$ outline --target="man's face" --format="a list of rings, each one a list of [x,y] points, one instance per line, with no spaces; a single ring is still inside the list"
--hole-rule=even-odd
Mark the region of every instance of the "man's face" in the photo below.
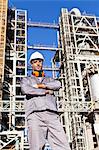
[[[39,71],[42,70],[43,62],[41,59],[35,59],[37,60],[32,60],[31,65],[32,65],[32,69],[35,71]]]

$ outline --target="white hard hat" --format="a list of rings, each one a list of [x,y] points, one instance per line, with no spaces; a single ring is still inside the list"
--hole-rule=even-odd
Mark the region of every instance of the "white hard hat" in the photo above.
[[[30,64],[32,60],[38,59],[42,59],[44,62],[44,58],[42,54],[38,52],[34,52],[31,56],[29,62],[30,60]]]

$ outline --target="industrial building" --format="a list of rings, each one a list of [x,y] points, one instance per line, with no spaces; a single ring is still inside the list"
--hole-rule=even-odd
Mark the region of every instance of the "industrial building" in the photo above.
[[[1,0],[0,3],[0,84],[0,145],[0,149],[7,150],[29,150],[28,140],[27,135],[28,133],[25,120],[24,104],[24,100],[25,96],[21,94],[20,82],[23,77],[27,76],[28,67],[27,66],[27,57],[28,49],[39,49],[44,50],[55,51],[55,55],[52,59],[52,68],[43,68],[46,70],[51,70],[53,78],[57,78],[61,81],[62,87],[59,92],[55,92],[57,99],[57,104],[60,116],[60,120],[67,135],[72,150],[99,150],[99,18],[94,15],[82,14],[79,9],[73,8],[70,12],[67,8],[62,8],[58,24],[40,23],[36,23],[28,21],[27,15],[27,11],[14,8],[8,8],[8,0]],[[38,45],[40,46],[35,46],[27,45],[27,32],[29,27],[35,27],[55,29],[58,34],[57,40],[58,42],[58,47],[53,47]],[[46,144],[46,150],[50,150],[50,146]]]

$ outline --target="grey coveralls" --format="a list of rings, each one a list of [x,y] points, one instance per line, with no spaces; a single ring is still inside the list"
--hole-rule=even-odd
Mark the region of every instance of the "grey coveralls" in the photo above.
[[[27,123],[28,127],[29,135],[29,140],[30,150],[42,150],[42,148],[44,145],[46,141],[46,136],[48,141],[48,142],[53,150],[70,150],[69,144],[68,144],[66,136],[63,130],[63,128],[59,120],[59,117],[57,113],[56,100],[55,96],[50,94],[45,94],[45,89],[38,89],[34,87],[34,85],[40,83],[44,83],[49,90],[57,90],[61,87],[61,83],[57,80],[55,80],[51,78],[45,77],[41,77],[41,82],[38,77],[32,76],[30,77],[26,77],[22,79],[21,84],[21,89],[24,94],[26,94],[25,105],[25,110]]]

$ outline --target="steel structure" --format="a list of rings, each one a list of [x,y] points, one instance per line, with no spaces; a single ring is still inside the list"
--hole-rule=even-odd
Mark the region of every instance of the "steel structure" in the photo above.
[[[25,118],[24,105],[24,100],[25,96],[21,92],[20,85],[20,81],[23,77],[27,76],[27,70],[32,68],[29,65],[27,69],[27,55],[29,49],[36,49],[54,51],[55,55],[52,61],[52,67],[44,66],[44,70],[48,71],[52,71],[52,76],[59,79],[62,83],[62,87],[59,91],[55,93],[57,98],[57,104],[60,115],[60,119],[64,129],[67,134],[68,140],[70,144],[72,150],[99,150],[99,94],[98,90],[99,82],[99,19],[95,16],[90,16],[86,14],[82,15],[79,10],[75,8],[70,11],[66,9],[62,9],[58,24],[40,23],[36,23],[31,21],[27,21],[27,10],[11,9],[9,8],[7,14],[7,0],[1,0],[0,3],[0,44],[1,42],[0,51],[0,73],[1,79],[0,100],[0,149],[19,150],[28,150],[29,148],[27,134],[28,134],[26,126]],[[34,27],[54,29],[58,34],[58,47],[53,46],[41,45],[35,45],[35,44],[28,46],[27,43],[27,27]],[[46,150],[50,150],[48,143],[46,143]],[[7,33],[6,30],[6,20],[7,22]]]
[[[1,110],[2,115],[2,120],[0,136],[0,149],[18,149],[22,150],[26,147],[27,143],[27,140],[23,137],[26,135],[25,122],[24,107],[23,103],[24,99],[24,95],[21,94],[20,83],[21,78],[26,76],[27,74],[27,11],[24,10],[8,9],[7,31],[7,35],[5,39],[7,44],[6,45],[5,55],[4,59],[5,63],[4,72],[3,92],[3,93],[0,110]]]
[[[75,8],[69,12],[67,9],[62,9],[60,18],[59,19],[59,24],[60,28],[59,33],[59,44],[58,44],[60,51],[57,51],[55,56],[54,57],[53,62],[53,66],[56,66],[58,61],[60,65],[60,72],[59,77],[62,83],[62,89],[60,89],[59,93],[58,104],[59,110],[64,112],[65,113],[61,116],[61,120],[63,124],[69,138],[69,142],[71,143],[71,148],[74,150],[90,150],[99,149],[99,142],[98,127],[95,132],[95,126],[99,126],[99,97],[95,95],[93,96],[93,90],[95,91],[94,93],[96,94],[99,89],[98,87],[99,85],[97,87],[93,86],[94,82],[96,83],[98,82],[98,78],[92,82],[91,83],[91,78],[97,76],[99,76],[99,24],[98,20],[99,20],[96,16],[82,15],[78,9]],[[56,74],[54,71],[54,76],[55,78]],[[95,125],[96,123],[97,121],[97,125]]]

